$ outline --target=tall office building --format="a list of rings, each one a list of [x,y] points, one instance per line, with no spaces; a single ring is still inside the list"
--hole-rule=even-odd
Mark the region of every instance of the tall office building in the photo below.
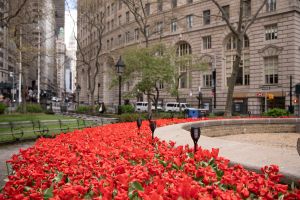
[[[195,106],[199,103],[197,97],[200,87],[202,95],[202,105],[218,110],[224,110],[227,96],[227,80],[231,73],[233,64],[236,54],[236,42],[231,32],[222,17],[218,8],[210,1],[196,0],[192,1],[180,0],[171,1],[145,2],[145,11],[147,15],[149,40],[150,45],[161,41],[166,44],[177,48],[178,52],[182,52],[196,55],[204,62],[208,64],[208,70],[202,71],[177,67],[181,76],[179,82],[180,101],[190,103]],[[277,107],[287,109],[291,101],[296,98],[294,92],[290,95],[290,87],[300,82],[300,28],[300,2],[295,0],[287,1],[269,0],[258,15],[257,19],[247,32],[244,41],[242,59],[242,63],[239,70],[233,97],[233,112],[244,113],[250,111],[254,114],[261,114],[267,108]],[[118,88],[110,89],[111,77],[110,71],[114,66],[121,53],[128,47],[145,43],[133,16],[122,1],[95,1],[94,9],[87,10],[84,1],[78,1],[78,10],[80,14],[78,18],[78,40],[86,55],[95,56],[95,49],[99,43],[96,30],[87,28],[89,21],[84,16],[90,12],[98,17],[105,12],[105,33],[102,42],[104,46],[101,56],[101,68],[96,81],[101,83],[100,97],[107,105],[118,105]],[[78,83],[81,87],[80,99],[87,102],[87,72],[84,63],[77,62]],[[230,18],[230,22],[234,24],[238,21],[239,11],[239,1],[225,0],[219,2]],[[261,4],[261,0],[245,0],[244,14],[251,17]],[[168,93],[166,85],[160,87],[161,103],[177,100]],[[214,95],[212,91],[212,74],[216,69],[216,104],[214,105]],[[122,89],[123,93],[129,91],[134,85],[134,80],[123,84]],[[290,85],[290,76],[293,81]],[[94,97],[98,96],[95,90]],[[137,99],[131,99],[132,103]]]
[[[65,18],[65,1],[63,0],[54,0],[55,9],[55,13],[56,29],[56,33],[58,36],[60,29],[60,28],[64,28]]]
[[[11,98],[13,97],[12,92],[13,86],[16,82],[15,77],[16,79],[16,60],[15,58],[16,54],[14,46],[14,45],[11,41],[10,42],[8,29],[5,24],[4,21],[1,21],[0,26],[0,95],[3,95]],[[0,0],[0,20],[4,19],[8,14],[8,7],[9,7],[8,3],[4,0]]]

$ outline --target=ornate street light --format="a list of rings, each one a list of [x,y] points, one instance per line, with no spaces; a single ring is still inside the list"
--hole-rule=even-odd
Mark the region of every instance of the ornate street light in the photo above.
[[[191,127],[190,131],[191,135],[194,145],[194,153],[196,153],[197,149],[197,143],[200,137],[201,133],[200,127]]]
[[[154,138],[154,133],[157,126],[156,121],[150,120],[150,121],[149,125],[152,133],[152,141]]]
[[[119,79],[119,99],[118,110],[118,114],[121,114],[121,88],[122,76],[121,76],[124,71],[125,65],[121,57],[121,55],[115,66],[116,68],[116,72],[118,73]]]
[[[139,117],[137,120],[138,134],[140,134],[140,130],[142,123],[142,119]]]
[[[77,107],[79,107],[79,96],[81,89],[81,87],[78,83],[76,87],[77,97]]]

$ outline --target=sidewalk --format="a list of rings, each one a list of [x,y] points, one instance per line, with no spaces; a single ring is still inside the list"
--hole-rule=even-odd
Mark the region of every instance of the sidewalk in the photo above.
[[[216,138],[212,138],[201,135],[201,136],[197,144],[205,149],[219,148],[220,152],[219,155],[228,159],[231,161],[231,164],[239,164],[243,165],[246,169],[258,172],[260,172],[261,167],[268,165],[274,164],[279,166],[280,172],[286,177],[281,181],[289,183],[293,182],[297,183],[300,179],[300,157],[297,152],[296,148],[293,150],[269,147],[260,145],[253,145],[253,144],[224,140]],[[200,123],[198,122],[194,122],[190,123],[180,124],[162,127],[156,129],[155,136],[162,140],[169,141],[175,141],[177,146],[189,144],[188,145],[193,148],[193,142],[190,135],[190,132],[183,129],[182,127],[187,124]]]
[[[11,158],[13,154],[15,154],[19,153],[19,149],[26,149],[34,144],[36,142],[30,141],[26,142],[22,142],[13,144],[4,144],[0,145],[0,188],[5,185],[4,179],[6,178],[7,174],[6,161],[10,159]]]

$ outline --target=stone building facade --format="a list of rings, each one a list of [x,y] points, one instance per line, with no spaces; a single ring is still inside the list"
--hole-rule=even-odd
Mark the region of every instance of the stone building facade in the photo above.
[[[0,95],[4,95],[12,98],[13,97],[12,92],[14,92],[10,89],[16,88],[12,86],[15,85],[16,81],[15,78],[16,72],[17,72],[15,67],[16,65],[15,52],[16,54],[15,49],[13,44],[9,39],[9,31],[4,21],[8,14],[8,7],[9,7],[8,3],[3,0],[0,0]]]
[[[232,66],[235,55],[235,41],[230,32],[217,7],[209,0],[194,0],[190,1],[184,0],[150,2],[145,8],[148,15],[149,27],[149,44],[161,41],[172,46],[177,46],[179,50],[188,52],[202,58],[209,66],[207,71],[201,71],[187,70],[180,83],[180,101],[190,103],[196,107],[198,103],[197,97],[200,89],[202,96],[201,106],[216,110],[224,110],[227,91],[227,79],[231,73]],[[250,111],[254,114],[261,114],[265,109],[265,101],[268,108],[277,107],[288,109],[291,99],[293,105],[296,97],[292,88],[292,100],[290,96],[290,86],[300,82],[300,0],[268,0],[255,22],[248,31],[244,41],[243,60],[239,72],[234,94],[233,112],[244,113]],[[118,105],[118,91],[116,87],[111,88],[112,73],[117,60],[127,46],[143,45],[143,38],[132,15],[122,1],[95,1],[94,17],[99,17],[99,13],[105,13],[105,32],[102,40],[103,48],[101,56],[101,68],[96,82],[100,84],[99,94],[101,100],[108,105]],[[87,19],[84,14],[87,1],[81,0],[78,4],[78,40],[85,54],[95,55],[95,50],[98,44],[96,32],[87,28]],[[80,101],[88,102],[87,89],[87,79],[85,66],[80,60],[80,53],[77,52],[77,84],[81,85]],[[229,14],[231,23],[236,23],[238,19],[239,1],[222,0],[218,1]],[[252,16],[261,4],[261,0],[248,0],[245,14]],[[160,102],[175,101],[175,97],[170,96],[162,84]],[[212,72],[215,68],[216,72],[216,103],[214,106],[212,87]],[[134,87],[134,81],[122,84],[122,91],[125,92]],[[132,99],[132,103],[138,99]],[[98,90],[95,90],[96,97]]]

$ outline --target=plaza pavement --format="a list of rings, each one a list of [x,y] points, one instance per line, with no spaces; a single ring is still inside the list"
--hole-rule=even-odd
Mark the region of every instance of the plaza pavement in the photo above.
[[[205,149],[219,148],[219,155],[230,160],[231,164],[239,164],[243,165],[246,169],[258,172],[260,172],[261,167],[274,164],[279,166],[280,173],[286,177],[282,181],[286,183],[290,183],[292,182],[299,183],[300,179],[300,157],[297,152],[296,147],[294,150],[282,148],[278,148],[260,145],[251,144],[225,140],[216,138],[208,137],[201,135],[197,145]],[[183,126],[195,124],[199,124],[199,122],[190,122],[192,123],[179,124],[173,125],[157,128],[154,135],[162,140],[176,142],[177,146],[189,144],[190,148],[194,146],[192,139],[190,135],[190,132],[183,129]]]
[[[19,153],[19,149],[26,149],[34,144],[34,141],[22,141],[24,142],[20,142],[12,144],[1,144],[0,147],[0,188],[5,185],[4,179],[5,179],[7,175],[6,160],[9,160],[12,156],[13,155]]]

